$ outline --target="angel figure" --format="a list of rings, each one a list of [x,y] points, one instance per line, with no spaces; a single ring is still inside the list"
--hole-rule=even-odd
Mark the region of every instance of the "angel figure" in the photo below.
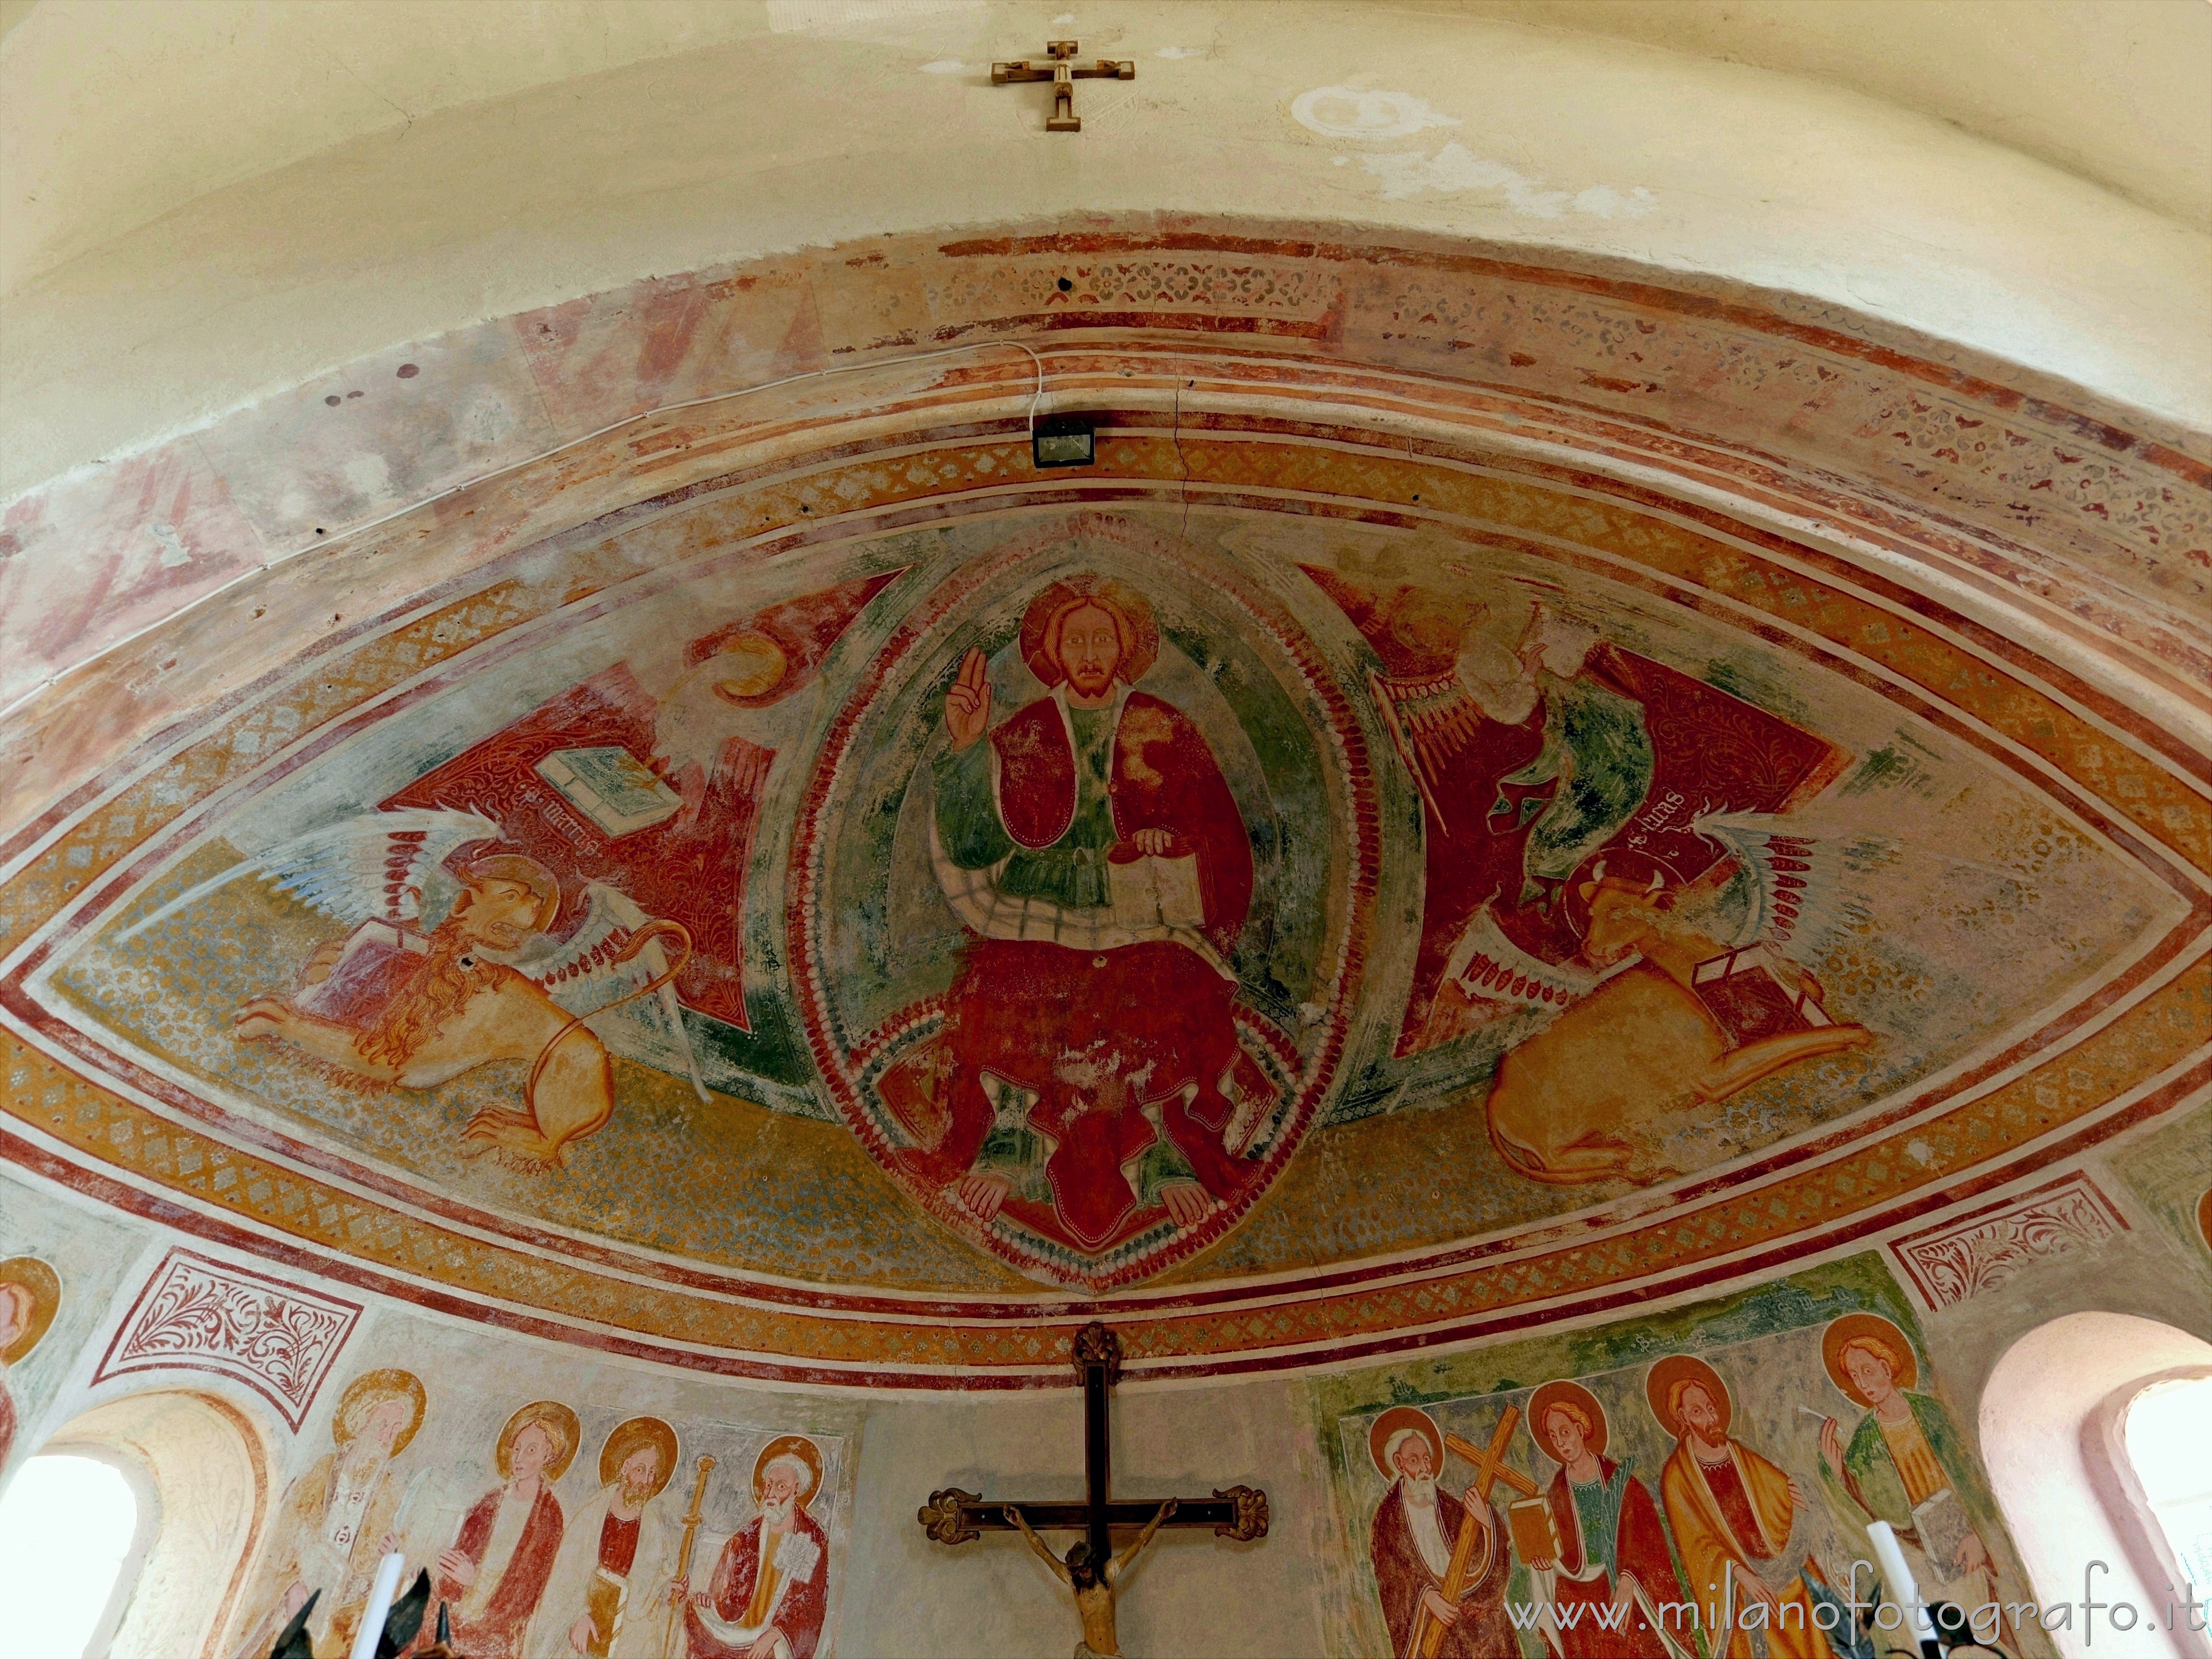
[[[340,822],[261,853],[183,893],[120,935],[123,943],[233,879],[252,874],[349,927],[312,953],[290,991],[253,997],[234,1012],[234,1034],[242,1041],[281,1041],[349,1079],[374,1085],[427,1090],[493,1060],[529,1064],[521,1110],[483,1109],[464,1128],[464,1152],[495,1151],[526,1169],[566,1164],[569,1146],[605,1126],[615,1106],[609,1046],[585,1018],[658,991],[656,1016],[625,1021],[623,1051],[659,1065],[678,1056],[705,1097],[670,983],[690,954],[690,935],[676,922],[649,918],[624,895],[596,882],[587,888],[585,921],[566,940],[550,936],[562,904],[556,877],[532,858],[495,850],[449,868],[447,860],[467,847],[499,840],[499,826],[477,812],[403,808]],[[660,947],[663,936],[674,939],[679,954],[672,968]]]
[[[1019,1530],[1030,1547],[1074,1595],[1084,1632],[1073,1652],[1073,1659],[1120,1659],[1113,1591],[1131,1565],[1177,1507],[1176,1499],[1168,1499],[1128,1547],[1099,1569],[1092,1565],[1088,1541],[1079,1540],[1071,1547],[1064,1560],[1054,1555],[1028,1523],[1018,1507],[1009,1504],[1004,1511],[1008,1521]]]

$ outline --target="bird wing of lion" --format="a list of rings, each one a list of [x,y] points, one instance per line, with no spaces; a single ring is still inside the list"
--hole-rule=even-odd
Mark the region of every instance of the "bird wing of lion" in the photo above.
[[[244,857],[240,862],[174,896],[118,936],[118,944],[128,941],[234,880],[249,876],[264,881],[350,928],[374,917],[404,924],[416,921],[426,885],[453,851],[473,842],[498,840],[500,826],[478,812],[443,808],[401,808],[345,818]]]

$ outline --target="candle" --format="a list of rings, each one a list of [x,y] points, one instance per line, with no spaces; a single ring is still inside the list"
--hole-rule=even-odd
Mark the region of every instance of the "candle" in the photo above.
[[[1893,1598],[1907,1610],[1911,1620],[1916,1643],[1925,1650],[1936,1637],[1932,1620],[1926,1608],[1891,1524],[1879,1520],[1869,1525],[1868,1531],[1885,1579],[1888,1581]]]
[[[397,1596],[399,1581],[404,1567],[404,1556],[395,1551],[380,1559],[350,1653],[350,1659],[375,1659],[376,1647],[392,1603]]]

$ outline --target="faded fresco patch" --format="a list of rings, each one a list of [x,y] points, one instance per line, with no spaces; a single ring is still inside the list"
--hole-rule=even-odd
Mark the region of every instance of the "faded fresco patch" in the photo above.
[[[1970,744],[1786,645],[1555,560],[1454,540],[1232,513],[1012,514],[744,562],[711,501],[617,533],[592,556],[643,574],[574,602],[526,640],[460,655],[354,730],[264,734],[274,763],[42,976],[41,989],[169,1084],[528,1220],[783,1278],[957,1292],[1275,1273],[1462,1239],[1705,1170],[1838,1120],[1944,1070],[2124,963],[2173,908],[2130,865]]]
[[[52,1427],[49,1410],[81,1352],[111,1315],[114,1299],[143,1243],[143,1235],[127,1225],[60,1202],[22,1182],[9,1182],[0,1210],[0,1473],[14,1460],[29,1456]]]
[[[2109,1155],[2108,1162],[2138,1201],[2154,1217],[2166,1237],[2206,1279],[2212,1279],[2212,1101],[2203,1101],[2181,1116],[2131,1140]]]
[[[1896,1526],[1923,1594],[1964,1607],[2032,1599],[1971,1439],[1936,1376],[1907,1298],[1874,1255],[1809,1270],[1737,1296],[1675,1312],[1437,1359],[1320,1379],[1308,1385],[1336,1501],[1335,1650],[1497,1656],[1666,1654],[1686,1659],[1794,1655],[1798,1659],[1863,1659],[1884,1645],[1869,1569],[1858,1572],[1859,1611],[1850,1610],[1852,1562],[1872,1559],[1864,1529],[1875,1518]],[[2012,1653],[2051,1653],[2042,1632],[2008,1626],[1999,1642]]]

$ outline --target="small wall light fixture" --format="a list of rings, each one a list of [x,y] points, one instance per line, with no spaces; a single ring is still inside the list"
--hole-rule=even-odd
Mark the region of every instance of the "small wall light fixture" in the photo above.
[[[1094,465],[1097,419],[1091,415],[1050,415],[1036,421],[1032,435],[1034,465],[1038,469],[1085,466]]]

